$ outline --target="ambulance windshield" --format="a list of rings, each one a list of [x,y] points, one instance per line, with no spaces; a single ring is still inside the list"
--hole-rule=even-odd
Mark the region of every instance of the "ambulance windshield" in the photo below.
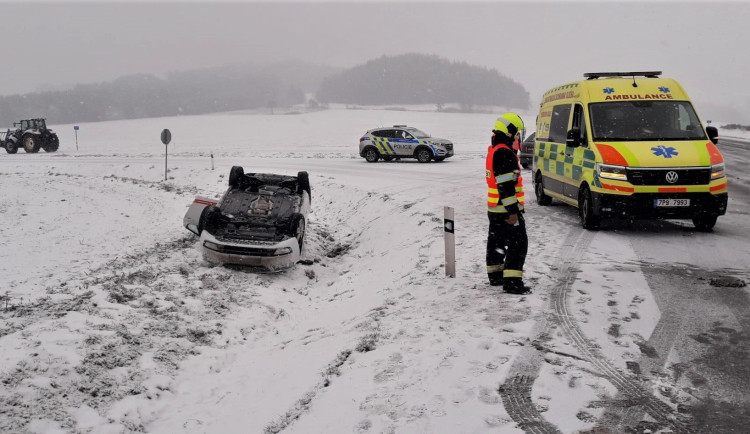
[[[707,139],[706,134],[690,102],[684,101],[619,101],[613,102],[594,103],[590,104],[590,111],[593,140],[598,141],[657,141],[700,140]]]

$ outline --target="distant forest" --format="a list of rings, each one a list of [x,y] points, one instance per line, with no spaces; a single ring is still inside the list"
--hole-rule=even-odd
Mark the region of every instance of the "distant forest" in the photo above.
[[[340,103],[362,105],[407,104],[436,104],[438,109],[447,104],[457,104],[466,109],[476,106],[496,105],[511,108],[529,108],[529,95],[521,85],[491,69],[469,65],[463,62],[451,62],[438,56],[408,54],[394,57],[383,57],[346,70],[300,62],[285,62],[267,66],[241,65],[170,73],[164,78],[146,74],[124,76],[111,82],[78,85],[69,90],[0,96],[0,128],[10,127],[14,121],[45,116],[50,124],[57,124],[185,115],[264,108],[270,110],[305,103],[318,107],[322,103]],[[306,94],[315,96],[311,101],[307,99]]]
[[[370,105],[399,104],[432,104],[441,105],[457,103],[464,107],[478,106],[501,106],[512,108],[527,109],[530,105],[529,94],[520,84],[502,75],[496,70],[482,67],[472,66],[464,62],[454,62],[435,56],[416,54],[406,54],[392,57],[385,56],[347,70],[337,75],[324,79],[317,96],[321,102],[329,102]]]

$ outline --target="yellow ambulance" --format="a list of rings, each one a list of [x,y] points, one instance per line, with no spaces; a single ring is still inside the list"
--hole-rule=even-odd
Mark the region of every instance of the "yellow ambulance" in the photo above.
[[[608,72],[584,74],[585,80],[568,83],[552,88],[543,95],[538,116],[532,171],[535,194],[539,205],[549,205],[553,199],[578,207],[581,224],[585,229],[597,229],[602,220],[619,218],[628,219],[690,219],[698,230],[711,231],[719,215],[725,215],[728,197],[723,157],[717,148],[718,130],[714,127],[704,127],[683,88],[673,79],[660,77],[661,71],[641,72]]]

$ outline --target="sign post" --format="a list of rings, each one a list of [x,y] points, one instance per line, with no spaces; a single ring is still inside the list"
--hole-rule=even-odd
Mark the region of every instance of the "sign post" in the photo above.
[[[167,180],[168,169],[167,166],[167,150],[168,146],[166,146],[170,143],[171,139],[171,133],[169,129],[164,129],[161,134],[161,140],[162,142],[165,146],[165,183]]]
[[[78,152],[78,146],[77,133],[79,129],[79,126],[75,125],[74,128],[75,133],[76,149]]]
[[[455,249],[454,226],[454,209],[451,207],[444,207],[444,229],[445,251],[445,256],[446,264],[445,271],[447,277],[455,278]]]

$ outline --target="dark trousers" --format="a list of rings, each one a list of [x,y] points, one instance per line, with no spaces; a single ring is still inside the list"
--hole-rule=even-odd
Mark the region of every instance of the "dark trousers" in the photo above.
[[[507,224],[508,214],[504,213],[494,213],[488,212],[489,222],[489,229],[487,245],[486,262],[488,269],[488,276],[491,283],[500,283],[504,278],[520,279],[523,268],[528,250],[528,240],[524,218],[522,213],[518,213],[518,226]]]

